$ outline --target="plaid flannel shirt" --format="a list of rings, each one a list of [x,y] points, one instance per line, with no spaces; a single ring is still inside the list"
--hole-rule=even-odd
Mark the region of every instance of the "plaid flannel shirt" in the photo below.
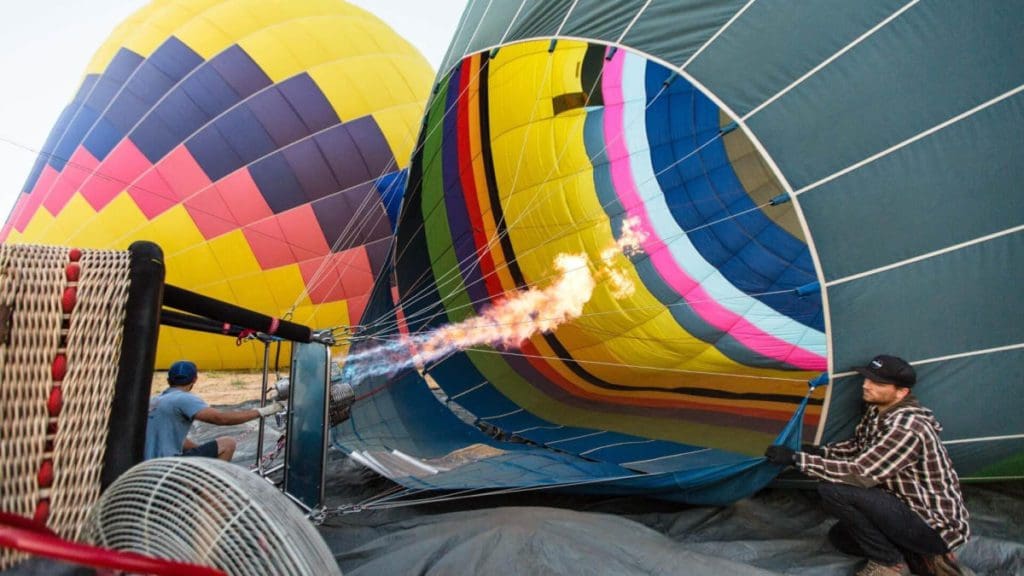
[[[930,410],[919,405],[913,395],[908,397],[882,414],[875,405],[869,408],[858,425],[853,438],[825,446],[824,457],[798,451],[795,465],[804,473],[827,481],[866,487],[880,486],[898,497],[940,534],[951,550],[969,539],[968,513],[964,505],[958,478],[939,436],[942,428]]]

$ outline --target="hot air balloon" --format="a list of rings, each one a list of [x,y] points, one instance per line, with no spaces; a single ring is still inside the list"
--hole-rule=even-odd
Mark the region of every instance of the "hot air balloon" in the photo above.
[[[167,282],[231,303],[317,327],[357,324],[390,245],[408,161],[434,72],[419,52],[376,17],[341,0],[314,0],[295,3],[269,0],[154,1],[123,22],[94,56],[77,92],[56,123],[1,234],[7,242],[122,249],[138,238],[157,242],[166,254]],[[232,339],[164,328],[159,338],[158,367],[187,356],[208,369],[254,367],[262,363],[262,347],[236,347]]]
[[[1024,123],[1024,7],[1018,2],[703,3],[669,0],[654,2],[470,2],[437,79],[411,166],[394,255],[395,295],[381,288],[364,321],[367,340],[354,350],[405,352],[412,368],[385,376],[351,363],[346,369],[357,384],[350,420],[334,428],[335,445],[406,487],[401,497],[425,490],[485,491],[554,488],[653,495],[696,502],[724,503],[753,493],[778,473],[759,457],[772,442],[831,441],[849,436],[860,414],[860,380],[851,370],[882,351],[902,355],[919,369],[918,395],[946,426],[943,437],[964,480],[1024,475],[1024,415],[1019,392],[1024,366],[1022,259],[1024,252],[1024,147],[1018,134]],[[520,343],[474,341],[427,357],[415,340],[487,315],[525,293],[552,285],[567,269],[555,264],[561,254],[579,255],[594,275],[593,291],[579,310],[551,330],[537,329]],[[614,282],[600,277],[604,252],[631,231],[643,238],[638,252],[615,254],[611,261],[634,292],[617,295]],[[546,320],[542,309],[525,322]]]

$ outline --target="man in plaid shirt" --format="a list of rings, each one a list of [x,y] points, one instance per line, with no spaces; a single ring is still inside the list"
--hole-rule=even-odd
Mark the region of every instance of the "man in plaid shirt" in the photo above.
[[[768,460],[778,465],[792,465],[807,474],[823,480],[818,489],[825,509],[840,520],[829,532],[829,539],[843,552],[869,558],[858,576],[909,574],[908,562],[917,574],[970,574],[969,570],[959,564],[951,550],[967,541],[970,533],[958,477],[940,440],[941,426],[930,410],[921,406],[910,391],[916,382],[916,373],[911,365],[899,357],[879,354],[867,366],[854,368],[864,377],[863,398],[868,407],[852,438],[825,446],[805,445],[799,453],[781,445],[770,446],[765,453]]]

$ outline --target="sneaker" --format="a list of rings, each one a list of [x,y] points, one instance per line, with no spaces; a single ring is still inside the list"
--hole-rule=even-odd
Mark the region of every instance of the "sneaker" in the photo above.
[[[973,571],[959,563],[954,553],[950,552],[949,553],[917,557],[914,562],[915,573],[932,576],[975,576]]]
[[[873,560],[869,560],[867,564],[857,572],[855,576],[910,576],[911,572],[906,564],[901,563],[894,565],[887,565],[879,563]]]

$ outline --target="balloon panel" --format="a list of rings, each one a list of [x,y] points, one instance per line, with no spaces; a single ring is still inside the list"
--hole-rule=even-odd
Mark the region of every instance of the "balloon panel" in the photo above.
[[[791,205],[768,203],[783,190],[752,143],[715,102],[684,78],[635,53],[584,42],[560,40],[552,53],[549,42],[526,42],[467,57],[442,80],[428,113],[427,127],[410,175],[410,192],[400,225],[396,266],[403,309],[414,331],[477,315],[515,290],[551,283],[556,274],[552,264],[561,253],[584,253],[596,269],[605,250],[619,239],[623,220],[634,219],[646,237],[640,254],[614,261],[636,288],[630,297],[616,298],[612,282],[600,280],[580,316],[549,334],[532,336],[518,351],[486,349],[430,367],[430,373],[449,394],[460,394],[463,386],[488,381],[518,407],[559,425],[580,426],[754,453],[779,433],[807,391],[807,381],[826,369],[823,310],[818,295],[798,296],[794,289],[816,282],[813,262]],[[806,414],[808,427],[818,420],[821,391]],[[473,393],[458,401],[479,416],[491,408],[473,409]]]
[[[95,56],[73,100],[58,119],[2,232],[5,241],[59,244],[99,248],[123,248],[139,238],[154,241],[164,249],[168,282],[265,313],[321,328],[359,322],[371,285],[384,263],[404,185],[404,174],[433,74],[424,57],[373,15],[339,0],[286,3],[263,0],[203,0],[187,4],[157,0],[121,24]],[[186,356],[208,368],[243,368],[261,364],[262,349],[235,346],[229,339],[165,329],[161,332],[158,366]]]

